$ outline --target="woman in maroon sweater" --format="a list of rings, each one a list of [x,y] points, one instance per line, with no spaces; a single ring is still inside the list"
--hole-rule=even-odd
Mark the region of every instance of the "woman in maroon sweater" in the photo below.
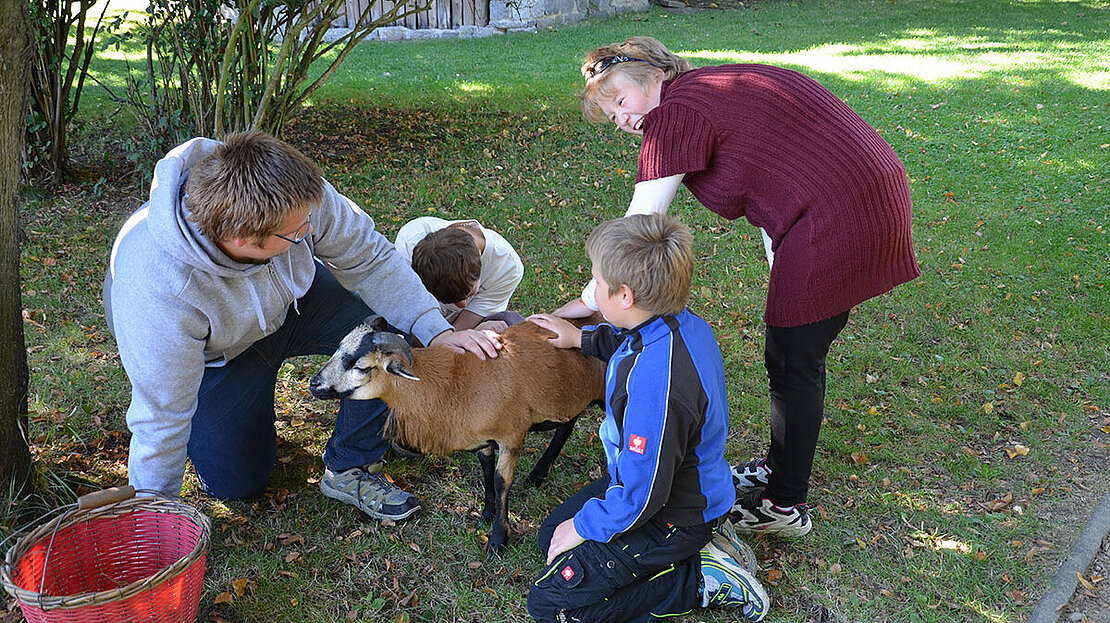
[[[771,397],[771,440],[767,457],[733,467],[739,499],[731,514],[736,529],[802,537],[812,526],[805,502],[824,407],[826,354],[847,321],[850,308],[920,275],[911,243],[911,200],[904,166],[880,135],[839,99],[805,74],[766,65],[724,65],[696,69],[651,37],[634,37],[620,44],[603,46],[590,53],[581,69],[587,83],[581,95],[585,116],[596,122],[611,121],[624,131],[643,136],[636,184],[627,214],[666,211],[681,182],[703,206],[729,220],[743,217],[761,230],[771,270],[764,317],[766,326],[765,360]],[[568,317],[586,314],[593,297],[591,282],[580,301],[571,301],[555,313]]]

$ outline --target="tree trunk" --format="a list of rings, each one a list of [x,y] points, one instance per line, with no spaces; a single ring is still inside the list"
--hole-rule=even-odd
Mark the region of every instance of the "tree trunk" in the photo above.
[[[20,242],[19,185],[27,106],[26,96],[28,56],[27,0],[0,0],[0,15],[7,16],[0,20],[0,495],[6,496],[10,491],[21,492],[29,481],[31,462],[27,441],[28,372],[23,327],[20,282]]]

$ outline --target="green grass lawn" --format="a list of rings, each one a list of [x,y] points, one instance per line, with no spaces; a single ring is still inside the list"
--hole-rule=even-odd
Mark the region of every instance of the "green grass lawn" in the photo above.
[[[475,217],[516,244],[527,270],[514,305],[524,312],[549,310],[576,294],[590,273],[583,240],[596,222],[623,214],[634,183],[638,138],[583,122],[577,108],[578,66],[589,47],[639,34],[653,35],[698,65],[748,61],[783,65],[811,74],[847,102],[889,141],[907,166],[914,203],[914,239],[923,277],[858,307],[830,353],[827,410],[811,493],[816,529],[803,541],[753,540],[778,621],[1016,622],[1026,619],[1100,497],[1110,488],[1110,297],[1107,290],[1110,145],[1110,5],[1105,1],[760,1],[735,10],[671,14],[659,10],[543,32],[485,39],[361,44],[285,136],[322,165],[329,180],[368,211],[388,237],[414,216]],[[525,621],[527,584],[544,562],[534,544],[535,528],[555,505],[605,468],[595,431],[600,412],[587,413],[543,490],[514,488],[511,511],[514,539],[501,560],[483,558],[477,462],[470,454],[390,462],[393,478],[425,500],[424,514],[396,526],[372,522],[319,494],[320,455],[334,419],[335,405],[310,399],[306,384],[320,360],[298,359],[285,365],[278,390],[279,458],[270,490],[254,504],[220,504],[200,494],[190,474],[184,497],[213,516],[214,527],[200,621]],[[27,194],[22,278],[32,389],[33,451],[45,478],[59,485],[80,479],[102,487],[125,482],[127,384],[100,308],[99,287],[115,231],[142,200],[116,147],[131,130],[127,118],[97,87],[89,87],[75,141],[87,172],[55,195]],[[722,221],[681,191],[671,212],[693,227],[698,264],[690,307],[713,324],[726,361],[733,420],[727,457],[734,462],[763,453],[769,432],[761,317],[768,275],[758,232],[744,221]],[[109,56],[93,67],[104,84],[122,84],[121,55]],[[701,610],[686,621],[731,622],[723,613]],[[544,438],[535,434],[520,469],[529,469]],[[5,507],[0,536],[15,526],[13,508]]]

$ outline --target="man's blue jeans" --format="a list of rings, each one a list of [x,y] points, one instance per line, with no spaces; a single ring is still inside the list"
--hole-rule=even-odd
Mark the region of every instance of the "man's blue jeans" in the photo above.
[[[360,298],[344,289],[325,267],[318,264],[314,282],[307,293],[290,308],[284,324],[274,333],[259,341],[222,367],[206,368],[198,396],[187,452],[205,492],[222,499],[248,499],[261,493],[267,484],[275,462],[276,439],[274,397],[278,370],[286,358],[310,354],[331,355],[347,333],[373,312]],[[323,459],[326,466],[336,472],[379,461],[389,444],[381,436],[388,409],[381,400],[341,400],[334,432],[326,445]]]

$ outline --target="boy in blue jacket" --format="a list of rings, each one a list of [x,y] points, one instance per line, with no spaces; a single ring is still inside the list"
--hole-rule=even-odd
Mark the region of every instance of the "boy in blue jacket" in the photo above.
[[[600,431],[609,474],[588,485],[554,510],[539,530],[539,546],[547,554],[547,566],[530,588],[528,610],[537,621],[648,621],[712,605],[736,608],[743,620],[760,621],[770,608],[767,594],[752,573],[712,540],[736,500],[731,471],[723,453],[729,426],[723,361],[709,325],[685,308],[693,273],[692,237],[686,226],[663,214],[629,216],[605,222],[587,240],[599,308],[608,323],[579,330],[561,318],[546,313],[530,319],[558,335],[550,340],[560,348],[581,348],[584,353],[607,361],[605,415]]]

